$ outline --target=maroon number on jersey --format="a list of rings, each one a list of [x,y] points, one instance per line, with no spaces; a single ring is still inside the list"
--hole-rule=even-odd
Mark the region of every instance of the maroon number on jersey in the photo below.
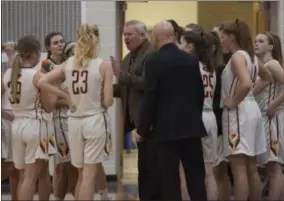
[[[204,84],[205,98],[213,98],[212,89],[213,91],[213,86],[212,82],[213,74],[205,74],[202,76],[203,84]]]
[[[81,71],[81,72],[77,70],[73,70],[72,73],[73,80],[72,83],[72,90],[74,95],[81,94],[86,94],[88,91],[88,71],[86,70]]]

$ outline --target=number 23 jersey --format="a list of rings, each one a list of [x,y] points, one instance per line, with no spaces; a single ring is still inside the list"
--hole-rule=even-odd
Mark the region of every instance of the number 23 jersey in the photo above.
[[[203,109],[206,109],[213,110],[213,96],[215,91],[216,83],[216,73],[214,72],[212,73],[207,70],[205,65],[204,65],[200,62],[199,61],[199,65],[202,78],[204,87],[204,100]]]
[[[103,112],[104,110],[102,106],[102,96],[103,78],[100,72],[100,66],[103,61],[101,58],[96,58],[92,59],[86,67],[76,67],[74,63],[74,57],[68,58],[65,68],[65,76],[68,88],[68,91],[72,102],[75,106],[76,110],[71,112],[71,111],[68,112],[68,116],[73,117],[84,117],[93,115],[99,113]]]

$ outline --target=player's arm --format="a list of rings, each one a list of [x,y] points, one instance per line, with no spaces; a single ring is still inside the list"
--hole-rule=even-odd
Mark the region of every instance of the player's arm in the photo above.
[[[284,102],[284,92],[282,92],[279,97],[278,97],[270,103],[270,104],[267,111],[268,118],[270,119],[274,117],[276,113],[277,109],[280,104]]]
[[[269,108],[271,107],[272,108],[277,108],[280,104],[284,102],[284,92],[282,92],[277,98],[270,103]]]
[[[235,93],[231,99],[235,104],[233,105],[237,105],[242,101],[243,101],[251,89],[252,83],[250,76],[247,69],[246,64],[245,58],[242,54],[237,52],[232,56],[231,61],[232,67],[232,71],[239,81],[237,86],[236,87]]]
[[[284,70],[281,66],[279,62],[275,60],[270,60],[272,61],[267,62],[267,67],[271,73],[273,77],[277,82],[284,83]]]
[[[43,107],[47,113],[50,113],[54,109],[57,98],[57,96],[53,94],[47,93],[49,92],[44,89],[41,89],[40,92],[40,100],[43,106]],[[35,75],[34,78],[33,83],[35,87],[40,88],[37,85],[37,84],[41,77],[45,76],[44,75],[42,72],[38,71]]]
[[[262,80],[270,82],[273,81],[273,77],[270,71],[267,67],[262,61],[258,60],[259,72],[258,74],[259,76]]]
[[[256,81],[253,89],[253,94],[256,95],[260,93],[262,91],[268,86],[270,82],[262,79],[260,79]]]
[[[50,83],[54,83],[59,82],[65,79],[65,75],[64,70],[65,72],[65,67],[66,63],[64,63],[60,65],[53,70],[46,74],[40,77],[39,81],[36,84],[36,86],[42,90],[47,91],[45,92],[50,93],[60,97],[66,100],[69,100],[69,94],[55,86],[54,86]]]
[[[113,72],[112,67],[110,62],[104,61],[101,65],[100,70],[103,77],[103,91],[102,104],[107,108],[111,107],[113,104]]]
[[[69,105],[68,100],[62,99],[64,98],[60,98],[58,99],[57,99],[55,107],[58,108],[69,108]],[[69,93],[67,87],[68,86],[64,87],[64,89],[61,89],[67,93]]]
[[[12,112],[11,111],[3,110],[1,107],[1,116],[5,119],[11,121],[14,119],[14,116]],[[1,76],[1,86],[2,84],[1,91],[1,92],[2,97],[5,91],[3,80],[3,76]]]

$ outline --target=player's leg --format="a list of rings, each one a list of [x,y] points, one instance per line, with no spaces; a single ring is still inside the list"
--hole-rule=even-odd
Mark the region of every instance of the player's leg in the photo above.
[[[228,167],[229,163],[227,161],[223,160],[218,165],[214,167],[214,174],[216,179],[218,194],[218,200],[224,200],[222,201],[229,200],[230,200],[232,190],[230,189],[232,188],[229,179],[227,172],[228,172]]]
[[[53,176],[54,180],[53,182],[54,196],[56,200],[64,200],[65,197],[67,192],[68,184],[68,179],[64,166],[66,164],[56,161],[55,170]]]
[[[68,137],[70,150],[71,164],[77,169],[78,177],[75,189],[75,199],[79,201],[79,194],[82,181],[82,171],[84,159],[84,141],[81,130],[81,127],[83,123],[83,119],[81,118],[75,118],[69,117],[68,120]]]
[[[67,162],[63,164],[63,168],[66,169],[63,171],[65,171],[68,178],[68,192],[71,192],[75,199],[76,184],[77,186],[78,178],[78,172],[77,168],[72,165],[71,162]]]
[[[217,192],[217,186],[215,177],[213,171],[213,169],[215,165],[217,157],[217,125],[214,113],[210,111],[204,111],[202,116],[205,127],[207,131],[208,136],[202,138],[203,155],[204,159],[206,175],[205,180],[207,195],[208,200],[217,200],[218,196]]]
[[[49,161],[47,160],[45,160],[40,162],[41,171],[40,172],[38,182],[38,199],[41,200],[49,200],[51,191],[51,183],[49,171]]]
[[[234,182],[233,191],[234,189],[235,200],[247,200],[249,195],[249,188],[247,172],[248,157],[242,154],[239,154],[235,155],[230,155],[229,159],[232,171]]]
[[[269,120],[267,116],[263,116],[264,126],[265,124],[266,140],[268,149],[267,154],[264,160],[266,165],[266,174],[268,178],[269,182],[268,197],[269,200],[278,200],[280,197],[282,189],[282,184],[284,180],[281,167],[281,161],[284,161],[284,159],[281,160],[281,155],[283,155],[280,148],[281,146],[280,141],[280,133],[279,120],[277,114],[273,119]],[[273,144],[276,142],[278,144]]]
[[[67,192],[68,186],[68,178],[66,170],[65,163],[68,162],[67,157],[70,161],[69,154],[69,148],[66,137],[68,131],[67,124],[67,118],[66,121],[58,117],[59,118],[54,118],[54,124],[56,143],[58,145],[57,149],[58,153],[56,153],[54,157],[55,163],[54,180],[53,185],[54,191],[54,195],[56,200],[63,200],[65,197]]]
[[[15,168],[13,163],[11,164],[13,168],[13,170],[11,172],[9,179],[10,192],[12,200],[18,200],[18,188],[20,180],[20,171]]]
[[[105,119],[102,115],[98,114],[91,117],[85,118],[83,128],[83,133],[85,141],[84,146],[84,163],[82,173],[82,182],[80,187],[79,196],[79,200],[89,200],[93,199],[94,193],[94,189],[95,181],[97,173],[100,163],[108,159],[109,154],[110,150],[109,144],[111,139],[109,138],[108,127],[104,127],[107,123]]]
[[[97,169],[95,183],[100,195],[100,199],[103,200],[110,200],[109,196],[108,195],[108,188],[107,183],[106,176],[103,165],[101,164],[103,163],[99,163],[97,167]]]
[[[187,188],[186,180],[184,170],[181,162],[180,161],[179,169],[181,184],[181,188],[182,200],[190,200],[190,198]]]

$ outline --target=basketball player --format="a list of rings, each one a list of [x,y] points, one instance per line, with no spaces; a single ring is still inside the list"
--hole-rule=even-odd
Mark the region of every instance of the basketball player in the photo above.
[[[256,82],[254,93],[258,102],[260,109],[262,113],[263,120],[265,127],[267,148],[267,152],[259,158],[262,165],[266,165],[267,175],[269,178],[269,191],[268,200],[276,200],[280,199],[281,190],[283,190],[284,181],[284,177],[282,173],[281,164],[284,165],[284,136],[280,134],[281,130],[279,123],[280,121],[284,122],[284,119],[280,119],[279,115],[275,114],[271,119],[268,115],[268,108],[271,102],[278,97],[281,93],[281,83],[284,83],[284,69],[281,65],[283,64],[283,59],[280,40],[278,36],[269,32],[261,33],[256,36],[255,45],[255,53],[260,61],[265,65],[262,67],[268,69],[273,79],[269,83],[269,81],[260,80]]]
[[[44,43],[45,43],[45,47],[47,51],[47,59],[43,62],[41,62],[37,65],[43,74],[51,70],[56,64],[60,64],[64,61],[63,54],[63,48],[65,44],[65,41],[62,34],[58,32],[51,32],[46,35]],[[56,101],[56,107],[52,113],[48,114],[48,134],[49,138],[48,143],[48,152],[50,156],[55,155],[58,149],[56,141],[56,137],[55,133],[57,128],[61,125],[59,121],[55,122],[56,111],[61,109],[57,109],[63,106],[61,101]],[[41,178],[38,183],[39,197],[40,200],[49,200],[51,190],[49,168],[49,164],[47,160],[44,168],[46,176]],[[54,192],[55,197],[57,198],[58,191],[60,191],[60,189],[65,187],[63,183],[57,182],[58,174],[58,167],[57,170],[55,165],[53,179],[53,184],[55,184],[59,183],[59,187],[53,185]],[[61,83],[57,83],[56,86],[60,87]],[[58,130],[61,132],[61,129]],[[56,166],[56,161],[55,164]]]
[[[10,103],[15,117],[12,123],[12,136],[13,158],[15,167],[21,171],[22,183],[20,186],[18,197],[21,200],[33,200],[37,180],[43,175],[44,165],[49,158],[47,151],[48,144],[47,139],[47,118],[44,114],[52,111],[56,97],[50,96],[43,90],[39,91],[36,84],[41,75],[34,67],[39,62],[40,56],[40,42],[32,36],[25,36],[18,41],[17,46],[17,54],[13,60],[12,67],[6,71],[3,79],[5,90],[8,91]]]
[[[63,64],[57,67],[42,78],[39,82],[40,87],[45,89],[69,101],[71,108],[68,117],[68,133],[70,149],[71,159],[72,164],[79,169],[79,177],[76,189],[78,196],[76,199],[83,200],[92,200],[94,195],[94,187],[97,168],[99,164],[108,159],[111,147],[110,128],[109,119],[106,111],[113,103],[112,72],[111,63],[104,61],[98,57],[99,35],[99,31],[96,25],[86,24],[82,24],[78,31],[77,45],[75,47],[75,56],[70,58]],[[50,83],[66,79],[69,95],[65,92],[51,85]]]
[[[195,33],[191,31],[187,31],[182,35],[180,48],[187,52],[196,54],[199,59],[200,70],[202,77],[204,85],[204,90],[205,95],[202,118],[207,131],[208,136],[207,136],[202,139],[203,147],[203,155],[205,164],[206,172],[206,178],[205,182],[207,190],[207,194],[208,200],[217,200],[217,187],[215,178],[213,172],[213,168],[215,164],[217,157],[217,125],[215,116],[213,112],[213,98],[216,82],[216,75],[214,71],[213,52],[213,45],[210,38],[209,34],[201,33],[202,34]],[[184,182],[184,174],[183,177]],[[182,189],[185,190],[185,188]]]
[[[230,200],[231,192],[231,185],[228,174],[229,173],[228,169],[229,165],[228,164],[228,160],[224,158],[223,151],[223,140],[222,115],[223,109],[220,107],[221,91],[221,76],[226,64],[230,58],[226,59],[229,51],[224,49],[224,48],[221,44],[220,37],[221,39],[221,32],[220,30],[221,24],[217,24],[213,29],[212,33],[213,37],[213,43],[215,47],[214,56],[215,66],[217,66],[216,73],[216,86],[214,96],[213,104],[214,112],[216,117],[218,129],[217,156],[216,165],[214,169],[214,174],[216,179],[218,192],[218,200]]]
[[[261,184],[259,175],[257,171],[256,155],[257,156],[266,152],[265,135],[264,128],[261,115],[260,110],[253,96],[252,87],[258,74],[258,66],[254,55],[254,51],[248,25],[244,21],[237,20],[223,24],[221,37],[222,45],[233,54],[230,60],[226,66],[222,74],[221,105],[224,108],[222,116],[223,128],[223,140],[224,156],[228,158],[231,165],[234,182],[234,188],[235,200],[247,200],[249,196],[251,200],[261,200]]]
[[[17,190],[19,182],[19,172],[14,166],[12,158],[12,150],[11,123],[14,118],[14,116],[11,110],[11,106],[8,98],[8,94],[4,87],[2,87],[1,90],[2,97],[2,101],[1,116],[2,114],[1,123],[1,138],[2,136],[1,145],[1,153],[2,151],[1,160],[1,167],[2,165],[1,174],[1,181],[5,180],[9,178],[10,191],[12,200],[17,200]],[[16,51],[16,42],[8,42],[3,45],[3,52],[7,54],[8,60],[8,64],[7,62],[6,67],[10,68],[12,60],[15,55]],[[2,63],[1,67],[4,68],[5,64]],[[3,77],[1,75],[1,82],[3,81]],[[2,69],[4,73],[7,69]],[[2,85],[3,86],[3,82]]]

